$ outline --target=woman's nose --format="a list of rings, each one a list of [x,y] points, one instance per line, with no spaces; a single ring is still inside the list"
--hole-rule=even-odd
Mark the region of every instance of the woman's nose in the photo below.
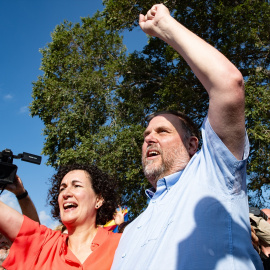
[[[64,199],[71,197],[72,197],[72,193],[70,188],[68,187],[67,187],[61,192]]]

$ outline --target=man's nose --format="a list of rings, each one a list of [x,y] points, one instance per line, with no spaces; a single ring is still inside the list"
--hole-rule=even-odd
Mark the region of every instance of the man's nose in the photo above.
[[[144,141],[148,144],[152,143],[156,143],[157,141],[156,133],[152,132],[148,134],[147,134],[144,139]]]

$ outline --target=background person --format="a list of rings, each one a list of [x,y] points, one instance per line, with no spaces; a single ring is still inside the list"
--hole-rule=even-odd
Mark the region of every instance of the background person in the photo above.
[[[261,242],[266,245],[270,245],[270,224],[269,226],[270,220],[270,209],[263,209],[260,211],[257,207],[258,212],[256,215],[252,213],[249,213],[249,215],[252,227],[254,232],[259,239],[261,239]],[[260,212],[265,214],[263,218],[262,214],[259,214]],[[267,217],[267,221],[266,219]]]
[[[0,232],[0,270],[1,270],[5,269],[2,267],[3,260],[4,261],[8,255],[10,247],[12,243],[12,242],[3,235]]]
[[[270,270],[270,256],[269,258],[270,252],[270,209],[262,209],[263,212],[268,216],[267,223],[268,224],[261,224],[261,228],[264,233],[261,232],[261,230],[256,232],[256,234],[259,238],[260,239],[261,251],[260,256],[262,260],[264,267],[265,270]]]
[[[122,233],[124,228],[130,221],[128,221],[128,211],[127,207],[121,208],[123,207],[119,206],[118,207],[116,210],[112,220],[109,221],[103,226],[102,227],[107,230],[116,233]]]
[[[115,213],[114,218],[115,223],[117,226],[117,230],[116,232],[120,233],[124,233],[123,232],[125,228],[125,227],[132,221],[128,220],[127,213],[127,208],[123,208],[123,210],[121,206],[119,206]],[[115,232],[115,230],[113,231]]]
[[[270,209],[262,209],[261,211],[265,213],[268,217],[267,222],[264,218],[260,216],[254,216],[256,215],[250,213],[251,229],[252,243],[254,247],[258,252],[261,258],[265,270],[270,270],[270,256],[269,258],[270,252]]]
[[[0,205],[0,231],[4,233],[13,243],[8,257],[3,264],[4,267],[11,270],[36,269],[76,269],[80,268],[89,269],[110,269],[114,253],[121,235],[109,232],[97,226],[97,224],[103,224],[112,218],[117,204],[116,189],[114,181],[106,174],[94,166],[75,164],[60,167],[58,171],[51,179],[52,187],[49,192],[50,203],[53,207],[52,212],[54,217],[60,219],[62,223],[67,227],[68,234],[63,234],[59,231],[52,230],[22,215],[1,202]]]
[[[144,15],[140,15],[139,22],[140,26],[145,33],[159,38],[173,47],[186,61],[207,91],[209,96],[209,105],[208,114],[202,126],[202,149],[197,153],[198,141],[196,129],[190,119],[182,113],[169,111],[152,114],[149,119],[148,125],[144,133],[144,142],[142,148],[142,163],[145,175],[153,187],[147,191],[150,201],[146,210],[136,219],[126,227],[116,252],[112,268],[113,270],[130,269],[180,269],[184,270],[209,269],[229,269],[240,270],[262,269],[262,264],[258,255],[252,246],[250,239],[250,229],[246,188],[245,170],[249,149],[248,140],[245,131],[245,118],[244,114],[245,106],[244,82],[241,74],[229,60],[217,50],[190,31],[172,17],[168,9],[162,3],[154,6]]]

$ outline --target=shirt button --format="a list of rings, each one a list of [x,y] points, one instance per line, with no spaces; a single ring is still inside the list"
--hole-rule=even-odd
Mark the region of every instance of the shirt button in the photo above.
[[[123,253],[122,256],[122,258],[126,257],[126,253]]]
[[[139,225],[138,224],[137,229],[140,229],[141,227],[141,225]]]

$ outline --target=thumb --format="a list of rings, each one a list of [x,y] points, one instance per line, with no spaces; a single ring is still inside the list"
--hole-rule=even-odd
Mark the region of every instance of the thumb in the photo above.
[[[142,29],[143,27],[143,26],[146,20],[144,15],[142,14],[140,14],[139,17],[139,24]]]

